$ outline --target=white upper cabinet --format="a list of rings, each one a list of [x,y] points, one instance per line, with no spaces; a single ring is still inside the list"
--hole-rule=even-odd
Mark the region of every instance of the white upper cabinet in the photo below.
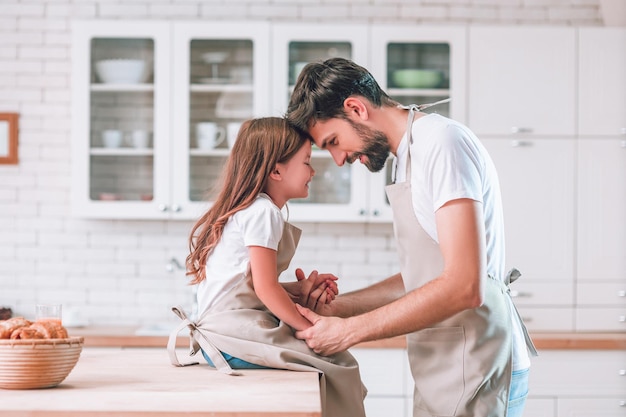
[[[269,25],[264,23],[240,22],[208,22],[200,23],[76,21],[73,34],[73,212],[80,216],[98,218],[195,219],[208,207],[208,191],[213,189],[229,151],[228,137],[234,137],[242,120],[269,113],[269,70],[266,58],[269,54]]]
[[[486,139],[482,140],[493,159],[499,174],[503,203],[506,240],[506,267],[516,267],[523,273],[522,281],[565,281],[573,284],[574,272],[575,213],[572,208],[575,204],[575,169],[576,141],[568,139],[552,139],[541,138],[534,140],[516,140]]]
[[[368,52],[368,27],[364,25],[342,25],[277,23],[272,26],[272,115],[281,116],[285,114],[295,82],[303,66],[310,62],[316,62],[335,57],[347,58],[367,67]],[[359,163],[337,166],[328,152],[313,147],[312,166],[317,171],[310,184],[309,195],[306,199],[294,199],[289,202],[289,219],[293,221],[368,221],[367,191],[369,179],[364,175],[363,168]]]
[[[435,112],[464,123],[466,119],[465,103],[466,97],[466,56],[467,28],[459,26],[414,26],[373,24],[371,32],[371,46],[372,50],[371,71],[382,87],[390,96],[403,104],[424,104],[450,98],[450,102],[430,108],[425,112]]]
[[[451,102],[427,110],[464,120],[465,53],[466,29],[458,27],[424,27],[389,25],[335,25],[313,24],[276,24],[272,25],[273,63],[273,113],[279,115],[285,112],[293,86],[302,67],[307,63],[337,56],[351,59],[370,70],[383,89],[395,99],[404,104],[421,104],[451,98]],[[312,182],[309,199],[291,202],[290,219],[304,221],[359,221],[376,222],[391,221],[392,213],[383,188],[391,181],[392,158],[381,172],[371,173],[359,163],[337,167],[327,151],[314,150],[313,165],[317,172]]]
[[[577,224],[578,238],[578,279],[598,281],[603,280],[611,280],[625,283],[626,277],[626,140],[612,139],[578,140],[578,220]]]
[[[578,128],[580,136],[620,136],[626,139],[626,29],[614,27],[608,28],[585,28],[579,28],[579,53],[578,58],[579,78],[578,89],[579,93],[578,102]]]
[[[170,145],[170,125],[171,81],[170,36],[168,24],[160,22],[103,21],[75,22],[73,27],[72,116],[72,207],[74,214],[86,217],[107,218],[163,218],[161,203],[170,201],[170,160],[168,156]]]
[[[173,27],[173,104],[170,117],[174,120],[171,137],[172,149],[172,200],[182,207],[181,211],[197,218],[214,197],[213,192],[242,122],[253,117],[267,116],[269,112],[270,88],[268,81],[270,74],[267,58],[270,52],[269,41],[269,24],[260,22],[228,22],[176,23]]]
[[[469,79],[467,84],[469,91],[469,125],[478,135],[508,135],[513,134],[547,136],[573,136],[576,132],[576,33],[574,28],[556,27],[497,27],[471,26],[469,30]],[[599,103],[588,103],[591,107]]]

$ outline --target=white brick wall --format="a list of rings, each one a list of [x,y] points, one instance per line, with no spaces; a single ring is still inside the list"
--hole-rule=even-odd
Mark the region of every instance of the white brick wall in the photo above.
[[[430,22],[579,25],[600,25],[597,0],[223,0],[99,0],[0,0],[0,112],[20,112],[19,165],[0,165],[0,306],[10,306],[16,314],[32,316],[35,302],[59,301],[67,307],[76,307],[94,324],[137,324],[174,319],[168,308],[177,303],[190,304],[191,292],[181,271],[167,272],[164,266],[172,256],[184,261],[191,222],[84,220],[70,217],[70,57],[71,53],[70,24],[72,19],[205,19],[209,16],[218,18],[319,21],[328,20]],[[344,224],[338,225],[306,224],[300,250],[294,262],[294,266],[334,273],[344,278],[339,287],[346,292],[372,283],[395,272],[397,261],[390,225]]]

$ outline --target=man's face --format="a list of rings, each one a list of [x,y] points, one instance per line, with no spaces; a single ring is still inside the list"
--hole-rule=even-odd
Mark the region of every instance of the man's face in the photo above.
[[[357,121],[336,118],[324,121],[319,121],[308,130],[318,147],[329,151],[338,166],[342,166],[345,162],[352,163],[358,159],[363,164],[372,172],[377,172],[383,169],[390,152],[390,148],[387,137],[381,132],[373,129]]]

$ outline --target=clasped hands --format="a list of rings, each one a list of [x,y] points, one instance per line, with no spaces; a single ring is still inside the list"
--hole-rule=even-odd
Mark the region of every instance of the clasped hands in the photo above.
[[[337,317],[329,317],[335,315],[331,304],[338,294],[337,277],[331,274],[323,274],[313,271],[307,278],[300,268],[295,270],[297,281],[282,284],[285,289],[296,304],[298,310],[313,326],[305,330],[296,332],[296,337],[305,341],[309,347],[319,354],[330,355],[344,350],[348,348],[342,335],[343,327],[343,320]]]

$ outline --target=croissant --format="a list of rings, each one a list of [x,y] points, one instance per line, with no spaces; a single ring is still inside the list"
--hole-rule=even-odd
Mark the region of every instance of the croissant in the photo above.
[[[67,338],[68,336],[67,330],[59,323],[52,321],[43,321],[31,322],[21,317],[17,317],[4,321],[0,321],[0,339],[46,339]]]
[[[23,317],[15,317],[4,321],[0,321],[0,339],[9,339],[14,332],[19,329],[25,327],[29,326],[33,323]]]

